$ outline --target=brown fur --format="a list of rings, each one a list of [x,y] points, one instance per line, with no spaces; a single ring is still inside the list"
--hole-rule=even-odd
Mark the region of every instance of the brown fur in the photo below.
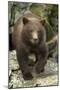
[[[28,64],[28,55],[32,53],[35,54],[36,58],[37,63],[36,61],[35,65],[36,63],[36,72],[39,73],[44,70],[44,67],[47,61],[47,51],[48,51],[46,43],[46,35],[44,27],[40,20],[39,21],[40,18],[36,16],[31,13],[26,13],[26,14],[19,18],[16,23],[14,28],[13,37],[13,42],[14,46],[16,49],[18,62],[20,66],[21,70],[23,74],[23,78],[26,80],[29,80],[33,78],[32,74],[31,73],[31,68]],[[30,40],[32,37],[31,32],[30,34],[31,31],[29,30],[33,30],[37,32],[38,32],[38,38],[39,36],[38,40],[39,40],[38,44],[36,44],[36,45],[31,43]]]

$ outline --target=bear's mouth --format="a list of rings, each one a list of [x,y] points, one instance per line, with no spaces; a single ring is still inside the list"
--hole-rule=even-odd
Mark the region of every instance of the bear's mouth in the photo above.
[[[30,42],[35,45],[36,44],[40,43],[39,42],[39,40],[37,39],[31,39]]]

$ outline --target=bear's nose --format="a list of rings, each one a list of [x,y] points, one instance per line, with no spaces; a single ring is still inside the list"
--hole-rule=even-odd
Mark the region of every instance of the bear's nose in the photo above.
[[[37,42],[39,40],[37,38],[33,38],[35,39],[33,40]]]
[[[38,43],[38,39],[36,37],[34,40],[34,43]]]

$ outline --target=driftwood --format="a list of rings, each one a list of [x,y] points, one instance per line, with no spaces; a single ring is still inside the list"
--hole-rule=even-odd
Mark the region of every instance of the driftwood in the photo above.
[[[51,56],[53,52],[57,49],[58,51],[58,35],[54,36],[51,40],[46,43],[48,47],[49,52],[49,56]]]
[[[57,35],[52,38],[53,39],[49,41],[45,44],[49,45],[55,43],[57,43],[58,39],[58,35]]]

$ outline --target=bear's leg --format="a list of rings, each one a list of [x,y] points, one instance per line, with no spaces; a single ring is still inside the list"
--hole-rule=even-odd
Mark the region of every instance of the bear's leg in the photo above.
[[[44,72],[44,68],[40,71],[43,72]]]
[[[48,50],[46,46],[45,45],[43,46],[39,49],[40,51],[37,55],[37,60],[38,58],[36,65],[36,71],[39,75],[39,73],[44,71],[45,64],[47,63]]]
[[[25,80],[31,80],[33,77],[31,73],[29,72],[25,74],[23,74],[24,81]]]
[[[20,66],[20,68],[22,72],[24,80],[31,80],[33,77],[31,73],[31,69],[28,65],[27,61],[28,57],[27,59],[27,55],[24,51],[23,53],[23,49],[22,52],[20,48],[20,52],[17,52],[17,56],[18,62]]]
[[[40,61],[42,62],[38,62],[36,66],[36,73],[39,74],[42,72],[44,72],[44,67],[46,63],[46,61],[44,62]]]

